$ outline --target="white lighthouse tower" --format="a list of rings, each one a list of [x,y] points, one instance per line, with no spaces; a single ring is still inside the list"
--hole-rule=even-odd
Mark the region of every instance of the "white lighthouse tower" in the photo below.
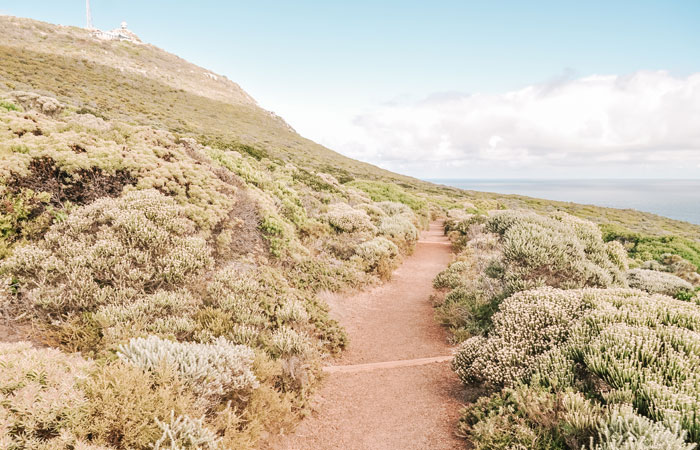
[[[142,43],[138,36],[128,29],[127,21],[122,21],[119,28],[109,31],[105,31],[94,28],[92,20],[90,0],[86,0],[86,29],[90,30],[93,37],[104,40],[112,40],[128,41],[136,44],[140,44]]]

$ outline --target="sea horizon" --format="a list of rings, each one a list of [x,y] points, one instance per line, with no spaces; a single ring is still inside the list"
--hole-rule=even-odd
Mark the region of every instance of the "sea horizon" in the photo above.
[[[607,178],[555,179],[521,178],[471,178],[467,179],[455,178],[430,178],[425,180],[462,189],[503,194],[512,194],[558,201],[570,202],[622,209],[634,209],[700,225],[700,179],[634,178],[615,179]]]

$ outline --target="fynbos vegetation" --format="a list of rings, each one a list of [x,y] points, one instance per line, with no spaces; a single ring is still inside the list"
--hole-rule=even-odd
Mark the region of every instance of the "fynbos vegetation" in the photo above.
[[[318,384],[322,358],[344,349],[348,338],[318,296],[319,292],[357,289],[388,279],[431,219],[448,215],[446,226],[457,252],[456,261],[435,279],[435,287],[446,291],[436,313],[461,345],[453,365],[463,382],[486,384],[493,392],[465,408],[460,431],[479,448],[555,448],[626,449],[642,442],[647,448],[690,449],[700,441],[698,406],[700,227],[648,214],[457,190],[401,176],[346,158],[299,136],[280,118],[258,107],[237,85],[149,45],[94,40],[86,30],[0,16],[0,404],[0,447],[19,450],[254,449],[262,439],[289,430],[308,409],[310,396]]]
[[[656,449],[693,449],[700,440],[700,386],[696,369],[700,363],[700,313],[695,286],[687,279],[697,280],[693,264],[682,257],[688,252],[664,253],[642,264],[645,268],[628,269],[628,265],[640,266],[638,248],[611,238],[604,244],[603,234],[593,223],[562,214],[542,215],[531,212],[497,211],[484,216],[453,213],[446,226],[459,253],[455,262],[435,279],[434,285],[448,291],[438,309],[438,318],[452,329],[455,341],[461,342],[452,365],[465,385],[482,384],[494,392],[465,407],[459,431],[479,448],[596,449],[651,448]]]
[[[0,305],[11,326],[34,331],[25,338],[63,350],[41,350],[28,344],[3,344],[0,354],[8,380],[0,410],[4,448],[245,448],[255,446],[260,436],[288,427],[303,409],[318,378],[320,357],[343,349],[347,338],[315,295],[320,289],[356,288],[388,277],[402,256],[411,250],[426,218],[401,203],[376,202],[364,191],[340,183],[333,176],[235,150],[202,146],[193,139],[167,131],[100,118],[45,96],[8,92],[0,113],[1,194],[0,249]]]

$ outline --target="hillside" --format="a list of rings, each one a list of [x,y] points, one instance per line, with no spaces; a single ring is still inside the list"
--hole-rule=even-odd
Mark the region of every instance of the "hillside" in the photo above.
[[[3,62],[0,72],[0,89],[7,91],[30,91],[54,97],[76,111],[96,113],[100,117],[117,120],[136,125],[146,125],[195,138],[199,143],[223,150],[231,149],[250,153],[254,156],[289,162],[331,174],[343,182],[356,178],[383,181],[396,184],[407,190],[435,196],[446,206],[463,200],[475,203],[485,199],[491,208],[500,204],[509,208],[559,209],[600,223],[621,222],[632,230],[659,235],[671,233],[695,239],[700,239],[700,226],[677,221],[646,213],[534,199],[521,196],[468,192],[445,186],[440,186],[390,172],[343,156],[300,136],[281,118],[259,107],[253,99],[234,82],[183,60],[149,44],[139,45],[127,42],[103,41],[92,38],[87,30],[75,27],[56,26],[28,19],[0,16],[0,56]]]
[[[564,212],[583,218],[586,246],[578,241],[554,249],[557,255],[586,250],[560,277],[579,276],[579,263],[596,276],[611,278],[603,286],[623,285],[621,267],[627,264],[673,273],[694,282],[700,263],[700,226],[639,212],[460,190],[399,175],[341,155],[298,135],[284,120],[261,108],[239,85],[148,44],[96,40],[86,30],[3,16],[0,20],[0,369],[0,447],[23,449],[255,448],[275,434],[288,432],[308,410],[324,358],[343,351],[348,339],[319,294],[357,290],[383,282],[412,250],[431,219],[448,217],[447,230],[461,251],[474,230],[500,209],[524,209],[558,217]],[[441,312],[459,341],[473,331],[472,313],[461,307]],[[540,267],[518,287],[536,285],[550,273]],[[550,221],[546,224],[561,235],[560,225]],[[494,309],[491,302],[478,313]],[[522,266],[512,270],[523,277]],[[458,258],[476,257],[468,252]]]

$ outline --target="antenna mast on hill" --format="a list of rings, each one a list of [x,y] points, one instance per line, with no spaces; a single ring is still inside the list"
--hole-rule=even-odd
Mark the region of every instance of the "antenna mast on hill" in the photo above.
[[[93,29],[92,19],[90,5],[90,0],[86,0],[86,28],[89,29]]]

